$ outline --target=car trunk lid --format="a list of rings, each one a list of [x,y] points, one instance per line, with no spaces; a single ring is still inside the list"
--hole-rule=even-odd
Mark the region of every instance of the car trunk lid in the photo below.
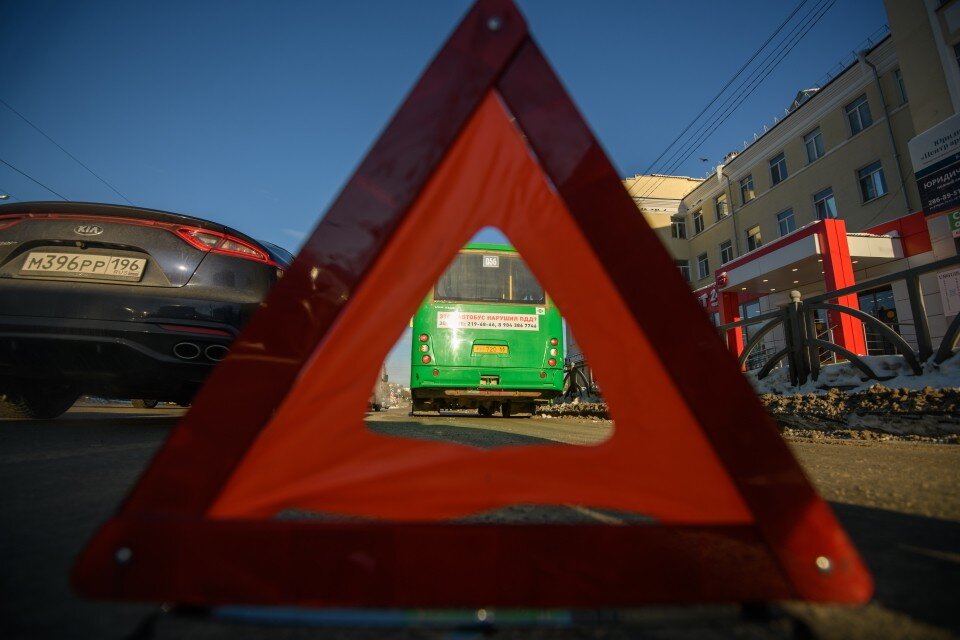
[[[0,206],[0,277],[129,284],[143,286],[180,287],[186,284],[210,249],[198,237],[244,236],[224,226],[197,218],[163,212],[114,206],[79,206],[75,202],[56,206]]]

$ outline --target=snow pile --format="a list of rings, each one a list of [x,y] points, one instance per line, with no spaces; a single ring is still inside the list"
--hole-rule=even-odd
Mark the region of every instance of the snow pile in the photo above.
[[[755,372],[747,374],[767,411],[775,418],[785,435],[808,438],[879,439],[895,438],[960,444],[960,353],[937,365],[930,361],[924,364],[922,375],[915,375],[902,356],[864,357],[868,366],[884,380],[865,379],[859,369],[847,362],[822,368],[818,379],[796,387],[791,385],[786,367],[776,370],[763,380],[757,380]]]
[[[753,373],[746,375],[756,389],[762,403],[786,436],[813,439],[886,440],[893,439],[960,444],[960,353],[938,365],[925,363],[922,375],[916,377],[901,356],[868,357],[864,359],[872,369],[887,381],[864,380],[861,372],[848,363],[827,366],[820,371],[819,381],[791,387],[787,368],[777,370],[760,382]],[[570,403],[559,399],[550,405],[537,408],[539,418],[609,419],[606,403],[588,402],[575,398]]]
[[[606,403],[594,397],[589,397],[589,400],[582,400],[575,396],[570,402],[563,399],[555,400],[553,404],[538,406],[535,414],[542,417],[567,417],[607,419],[608,415]]]
[[[862,358],[866,363],[880,378],[889,378],[885,380],[866,379],[859,369],[847,362],[825,366],[821,370],[817,381],[809,381],[799,386],[791,386],[788,368],[784,366],[775,370],[762,380],[756,379],[756,371],[745,374],[758,394],[790,395],[794,394],[823,393],[832,388],[841,388],[849,393],[863,392],[874,387],[920,390],[928,387],[934,389],[960,388],[960,351],[937,366],[931,361],[925,362],[922,375],[916,376],[902,356],[871,356]]]

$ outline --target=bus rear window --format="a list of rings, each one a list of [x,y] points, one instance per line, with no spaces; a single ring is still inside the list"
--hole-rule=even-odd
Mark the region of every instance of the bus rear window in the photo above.
[[[545,298],[543,289],[520,258],[515,255],[491,253],[460,253],[440,279],[436,285],[434,299],[444,301],[473,302],[502,302],[544,304]]]

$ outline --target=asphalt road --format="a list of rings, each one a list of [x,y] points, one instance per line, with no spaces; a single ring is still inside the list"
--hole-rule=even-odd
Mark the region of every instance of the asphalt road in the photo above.
[[[497,637],[556,637],[597,638],[792,637],[798,621],[820,638],[956,637],[960,632],[960,505],[960,446],[893,442],[796,442],[791,445],[824,497],[829,500],[874,573],[877,589],[874,602],[862,608],[787,604],[788,617],[746,622],[728,608],[577,613],[573,617],[552,613],[554,625],[543,628],[501,627]],[[95,529],[117,506],[183,410],[81,407],[52,422],[0,422],[0,638],[129,638],[158,608],[154,605],[99,603],[80,600],[71,593],[66,578],[74,557]],[[369,427],[380,432],[490,446],[547,441],[584,444],[608,438],[611,426],[604,422],[550,419],[486,419],[452,415],[410,419],[403,410],[369,415]],[[420,621],[407,630],[270,627],[273,638],[342,637],[452,638],[480,637],[484,630],[432,626]],[[247,623],[189,617],[179,613],[162,617],[153,629],[154,637],[261,638],[268,629]],[[584,517],[602,520],[606,514],[580,513]]]

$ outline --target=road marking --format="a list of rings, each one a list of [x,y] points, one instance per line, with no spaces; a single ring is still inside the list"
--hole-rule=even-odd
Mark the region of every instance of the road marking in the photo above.
[[[910,545],[900,544],[900,548],[906,551],[936,559],[950,562],[960,564],[960,554],[948,551],[943,551],[931,549],[927,549]]]
[[[596,511],[579,505],[572,505],[568,504],[567,507],[582,514],[606,524],[615,525],[622,525],[626,523],[623,519]]]

